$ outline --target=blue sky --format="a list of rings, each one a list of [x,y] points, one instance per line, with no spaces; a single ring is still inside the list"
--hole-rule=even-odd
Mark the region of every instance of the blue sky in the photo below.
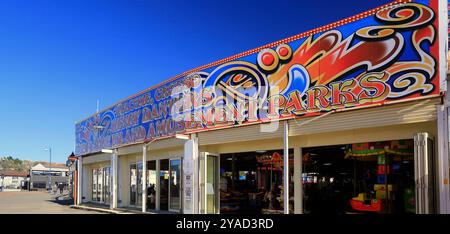
[[[389,2],[390,0],[367,1],[351,0],[327,1],[323,0],[309,1],[292,0],[264,1],[250,1],[238,0],[216,1],[205,0],[191,1],[175,0],[171,1],[131,0],[0,0],[0,156],[10,156],[33,160],[48,160],[48,152],[43,150],[47,145],[53,149],[53,161],[63,162],[74,149],[74,124],[96,112],[96,99],[100,100],[100,110],[129,96],[192,68],[330,23]]]

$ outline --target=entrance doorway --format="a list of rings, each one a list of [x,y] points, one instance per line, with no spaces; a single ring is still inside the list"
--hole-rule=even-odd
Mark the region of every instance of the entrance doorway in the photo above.
[[[283,205],[284,196],[283,175],[283,150],[276,150],[264,151],[227,154],[220,155],[220,213],[259,214],[284,214],[284,209]],[[294,204],[293,181],[292,179],[294,170],[293,165],[293,150],[289,150],[290,180],[289,188],[290,192],[289,206],[290,212],[293,212]]]
[[[147,164],[147,209],[155,210],[156,208],[156,198],[157,194],[156,192],[158,188],[157,187],[157,180],[156,161],[154,160],[152,161],[148,161]]]
[[[147,210],[156,210],[176,212],[180,212],[182,207],[182,183],[181,179],[182,171],[182,162],[181,158],[175,158],[171,159],[164,159],[147,161],[147,182],[146,186],[147,194]],[[142,200],[142,193],[139,194],[139,199]],[[142,181],[140,185],[142,188]]]
[[[169,159],[163,159],[165,160],[160,160],[160,173],[159,177],[160,183],[160,200],[159,198],[160,206],[160,210],[168,211],[169,205]]]
[[[141,162],[139,163],[135,163],[130,165],[130,205],[135,206],[142,206],[142,176],[143,166]]]
[[[219,155],[216,155],[208,153],[202,153],[200,156],[200,166],[199,181],[200,189],[199,194],[201,198],[200,209],[200,214],[218,214],[220,211],[219,205],[220,201],[219,200],[220,172],[220,164]]]
[[[111,200],[111,192],[112,174],[111,167],[104,167],[102,168],[97,168],[92,170],[92,201],[98,203],[106,204],[110,204]]]
[[[169,210],[173,212],[179,212],[181,209],[181,191],[182,193],[181,186],[181,160],[179,159],[172,159],[170,160],[169,171],[170,171],[169,175]]]
[[[307,148],[302,148],[302,173],[304,214],[325,213],[348,214],[355,213],[416,213],[417,208],[416,201],[417,195],[415,173],[419,165],[415,159],[417,149],[414,139],[363,143]],[[431,201],[435,199],[430,196]]]

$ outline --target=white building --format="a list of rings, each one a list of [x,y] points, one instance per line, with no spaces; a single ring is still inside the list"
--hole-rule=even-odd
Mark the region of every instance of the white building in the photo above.
[[[21,189],[23,186],[25,181],[27,181],[27,177],[30,175],[26,172],[15,171],[9,170],[11,171],[0,171],[0,187],[3,189]]]
[[[39,163],[31,168],[30,173],[30,189],[40,189],[49,188],[49,184],[57,182],[58,183],[68,184],[68,169],[65,164],[57,163],[53,163],[51,164],[42,162],[44,163]]]

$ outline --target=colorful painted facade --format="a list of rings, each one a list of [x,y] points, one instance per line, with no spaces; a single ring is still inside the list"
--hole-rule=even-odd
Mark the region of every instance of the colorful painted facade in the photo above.
[[[190,214],[205,213],[236,213],[255,212],[259,214],[332,212],[351,213],[357,212],[396,213],[450,213],[448,150],[448,118],[450,114],[447,82],[448,26],[447,2],[435,0],[400,0],[337,22],[190,70],[124,100],[76,124],[77,188],[77,205],[90,204],[109,205],[111,210],[119,208],[141,208],[143,212],[170,212]],[[265,128],[275,122],[276,128]]]
[[[76,155],[82,155],[97,152],[104,148],[113,148],[171,136],[177,133],[188,133],[259,122],[321,114],[328,111],[360,106],[394,102],[440,95],[443,77],[439,77],[439,49],[437,0],[419,0],[417,1],[398,1],[333,24],[288,38],[188,72],[172,79],[159,86],[146,90],[78,123],[76,127]]]

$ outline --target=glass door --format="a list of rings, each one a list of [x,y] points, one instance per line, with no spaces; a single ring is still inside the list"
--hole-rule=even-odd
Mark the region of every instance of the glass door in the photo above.
[[[200,200],[201,198],[200,207],[200,213],[211,214],[218,214],[220,210],[219,208],[220,206],[219,186],[220,182],[220,163],[219,156],[207,153],[203,153],[200,157]]]
[[[130,167],[130,205],[136,205],[137,189],[137,168],[136,164],[131,164]]]
[[[97,202],[98,197],[97,190],[97,171],[98,171],[97,169],[93,169],[92,172],[92,200],[93,202]]]
[[[416,186],[415,200],[416,202],[416,213],[421,214],[430,214],[435,213],[436,209],[435,187],[435,164],[434,151],[433,149],[434,145],[433,140],[429,137],[428,133],[417,133],[414,137],[414,144],[415,146],[414,151],[415,171],[414,175]]]
[[[104,187],[103,181],[104,183],[104,177],[103,168],[99,168],[98,170],[97,168],[97,176],[98,174],[97,181],[97,192],[98,190],[97,197],[97,201],[101,203],[104,202],[104,195],[103,197],[104,190],[103,185]]]
[[[160,160],[160,173],[159,177],[160,183],[160,200],[159,198],[160,206],[160,210],[163,210],[168,211],[169,207],[169,159],[163,159],[165,160]]]
[[[143,189],[142,180],[143,182],[142,178],[143,164],[141,163],[137,163],[136,165],[137,169],[136,181],[137,188],[136,199],[136,205],[138,206],[142,206],[142,193],[143,195],[142,187]]]
[[[140,161],[140,163],[131,164],[130,167],[130,205],[138,206],[142,206],[142,177],[143,165]]]
[[[112,180],[111,173],[111,167],[104,167],[102,168],[93,169],[92,172],[92,201],[107,204],[109,204],[111,200],[110,195],[111,197],[111,178]]]
[[[103,199],[105,204],[110,204],[111,184],[111,167],[105,167],[104,169],[103,167],[104,179],[104,197]]]
[[[170,165],[169,172],[170,170],[169,183],[169,209],[170,211],[179,212],[181,209],[181,159],[171,159],[170,161]]]
[[[147,164],[147,208],[150,209],[156,209],[156,199],[157,181],[156,162],[157,161],[148,161]]]

